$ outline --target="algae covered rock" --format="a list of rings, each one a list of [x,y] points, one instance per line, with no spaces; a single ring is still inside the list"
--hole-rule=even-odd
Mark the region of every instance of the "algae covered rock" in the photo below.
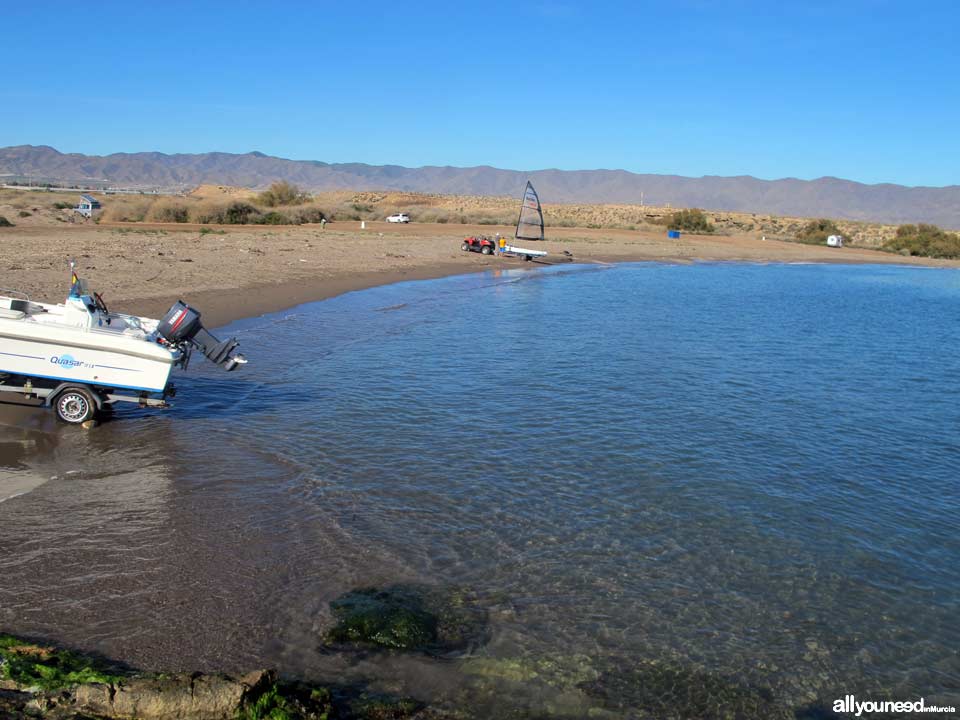
[[[125,676],[117,672],[115,668],[91,658],[58,648],[34,643],[8,635],[0,635],[0,681],[6,681],[7,689],[21,689],[56,690],[80,684],[93,683],[109,684],[120,680]]]
[[[385,588],[367,588],[351,591],[330,603],[337,624],[327,633],[327,642],[396,650],[444,654],[466,649],[481,643],[486,632],[487,613],[464,594],[454,590],[415,585],[396,585]]]
[[[190,673],[166,674],[135,674],[126,668],[55,647],[38,644],[8,635],[0,635],[0,719],[41,718],[48,720],[170,720],[178,718],[193,720],[328,720],[332,715],[331,694],[327,689],[279,681],[274,670],[257,670],[238,677],[222,674]]]
[[[218,674],[186,673],[129,678],[117,685],[89,684],[77,686],[72,691],[75,706],[85,711],[108,717],[133,717],[143,720],[161,720],[165,718],[192,718],[196,720],[216,720],[235,716],[250,698],[259,696],[273,687],[276,679],[275,672],[260,670],[239,678]]]
[[[326,688],[297,684],[279,683],[273,685],[255,699],[249,699],[245,702],[241,711],[235,715],[236,720],[328,720],[333,712],[331,694]]]
[[[423,704],[411,698],[402,698],[379,694],[364,693],[348,702],[348,715],[359,720],[402,720],[413,717],[415,713],[423,708]]]

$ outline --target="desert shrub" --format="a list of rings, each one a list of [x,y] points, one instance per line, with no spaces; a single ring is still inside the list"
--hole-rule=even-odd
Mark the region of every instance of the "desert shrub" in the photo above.
[[[221,203],[207,201],[197,204],[190,209],[189,216],[191,222],[203,224],[212,223],[222,223],[224,207]]]
[[[152,204],[151,200],[143,198],[116,198],[104,207],[101,217],[104,221],[121,222],[139,222],[143,221]]]
[[[286,213],[288,220],[291,224],[318,223],[328,218],[326,211],[319,206],[311,205],[307,205],[289,209]]]
[[[224,224],[244,224],[249,222],[255,217],[261,213],[257,208],[248,203],[237,201],[227,205],[224,212]]]
[[[31,213],[27,211],[23,210],[22,210],[18,212],[18,217],[23,218],[30,217]]]
[[[259,210],[249,203],[241,201],[234,201],[226,204],[214,203],[202,203],[191,211],[191,220],[196,223],[207,224],[242,224],[253,223],[260,214]]]
[[[328,219],[347,220],[359,220],[364,219],[358,211],[354,209],[354,204],[350,203],[341,203],[336,206]]]
[[[945,231],[935,225],[923,224],[914,225],[910,224],[899,227],[895,237],[885,243],[883,249],[913,256],[923,256],[937,258],[960,258],[960,234]]]
[[[70,202],[58,201],[53,203],[51,207],[56,210],[71,209],[73,206]]]
[[[799,242],[809,244],[824,245],[829,235],[841,235],[843,234],[834,221],[824,218],[820,218],[809,222],[797,233],[796,238]]]
[[[6,217],[2,216],[0,216],[0,227],[13,227],[14,223],[10,222]]]
[[[374,210],[373,206],[369,204],[359,203],[353,203],[352,207],[356,212],[361,213],[370,213]]]
[[[153,222],[178,223],[185,223],[189,221],[189,210],[187,206],[176,202],[160,200],[154,203],[146,214],[146,220]]]
[[[257,224],[272,225],[279,225],[292,224],[286,216],[276,211],[272,211],[256,216],[251,221]]]
[[[440,208],[434,208],[411,215],[411,219],[417,222],[430,223],[438,223],[445,224],[450,222],[450,211]]]
[[[201,227],[199,230],[199,234],[201,237],[210,234],[215,234],[222,235],[226,234],[226,231],[222,230],[213,229],[208,227]]]
[[[712,233],[715,229],[704,212],[699,209],[684,209],[673,213],[662,220],[661,223],[667,226],[668,230],[676,230],[694,233]]]
[[[305,192],[295,185],[286,181],[278,181],[270,185],[268,189],[259,194],[256,198],[256,202],[267,207],[272,207],[294,205],[305,203],[311,199],[309,194]]]

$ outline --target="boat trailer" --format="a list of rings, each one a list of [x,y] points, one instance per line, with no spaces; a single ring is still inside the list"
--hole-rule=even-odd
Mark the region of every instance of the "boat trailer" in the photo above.
[[[0,374],[0,393],[10,393],[27,402],[21,403],[29,406],[52,407],[60,420],[74,425],[93,418],[97,414],[117,402],[136,403],[139,407],[163,408],[170,407],[167,398],[176,396],[176,387],[170,383],[159,397],[152,397],[148,392],[141,392],[135,395],[118,393],[113,389],[77,382],[46,382],[37,378]]]

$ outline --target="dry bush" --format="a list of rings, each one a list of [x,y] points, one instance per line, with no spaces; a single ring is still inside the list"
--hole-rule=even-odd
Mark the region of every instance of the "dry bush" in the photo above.
[[[203,224],[212,223],[218,223],[223,214],[224,203],[215,201],[203,201],[196,204],[190,208],[189,217],[191,222]]]
[[[937,258],[960,258],[960,234],[945,231],[937,226],[922,223],[917,225],[911,224],[900,226],[897,231],[895,237],[885,243],[883,248],[890,251],[898,252],[904,255],[923,256]]]
[[[286,209],[283,214],[288,218],[290,224],[297,224],[320,223],[321,221],[329,218],[329,214],[327,210],[319,205],[315,204],[308,204]]]
[[[800,243],[819,245],[825,244],[828,237],[832,235],[842,235],[841,230],[833,220],[824,218],[812,220],[808,223],[797,233],[796,238]]]
[[[203,224],[254,224],[262,214],[260,210],[249,203],[240,200],[223,203],[211,201],[198,203],[190,212],[190,218],[191,222]]]
[[[351,220],[382,219],[379,212],[374,213],[372,209],[368,209],[369,206],[361,203],[356,203],[349,202],[345,203],[340,203],[333,208],[331,219],[342,220]]]
[[[112,197],[105,206],[100,217],[101,221],[116,222],[139,222],[143,221],[152,203],[150,199],[138,197]]]
[[[257,204],[268,207],[272,207],[298,205],[303,204],[311,199],[310,195],[295,185],[286,181],[278,181],[270,185],[268,189],[256,196],[255,201]]]
[[[453,213],[449,210],[436,208],[417,212],[411,216],[411,219],[417,222],[432,223],[439,223],[443,224],[458,221],[453,218]]]
[[[173,223],[185,223],[189,221],[189,209],[186,203],[176,201],[169,199],[159,199],[150,206],[145,219],[150,222]]]
[[[661,223],[671,230],[678,230],[693,233],[701,233],[706,234],[715,232],[715,227],[711,224],[708,216],[700,209],[694,208],[679,210],[662,219]]]

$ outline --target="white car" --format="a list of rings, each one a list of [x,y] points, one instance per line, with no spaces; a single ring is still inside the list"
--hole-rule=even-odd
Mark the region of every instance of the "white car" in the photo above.
[[[409,223],[410,219],[408,215],[404,213],[397,213],[386,218],[386,221],[392,223]]]

